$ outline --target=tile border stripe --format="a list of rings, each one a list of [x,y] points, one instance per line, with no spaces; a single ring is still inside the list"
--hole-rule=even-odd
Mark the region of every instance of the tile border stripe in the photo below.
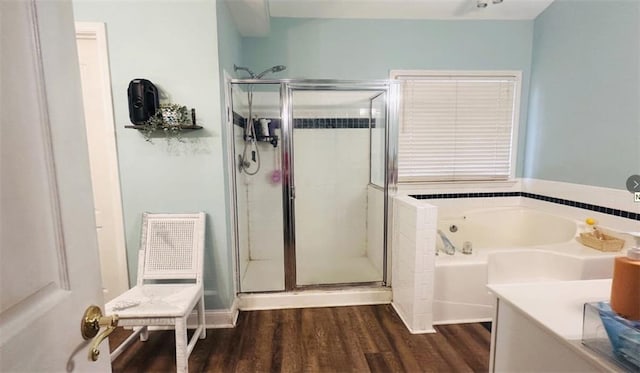
[[[369,129],[369,127],[376,128],[376,123],[375,119],[370,122],[369,118],[361,118],[349,117],[347,118],[294,118],[293,123],[295,129]],[[234,111],[232,120],[235,125],[244,128],[248,120]],[[280,118],[267,118],[271,120],[270,127],[277,128],[281,128],[280,122]]]
[[[619,217],[640,221],[640,214],[628,211],[622,210],[570,200],[563,199],[525,192],[490,192],[486,193],[457,193],[435,194],[415,194],[409,196],[419,200],[430,199],[445,199],[468,198],[483,198],[506,197],[524,197],[583,209],[616,216]]]

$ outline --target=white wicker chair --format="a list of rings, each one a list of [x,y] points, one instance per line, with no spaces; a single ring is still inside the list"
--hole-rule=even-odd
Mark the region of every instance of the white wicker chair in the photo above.
[[[143,213],[141,244],[138,259],[137,285],[105,305],[106,314],[116,314],[119,318],[119,326],[134,328],[135,332],[114,350],[111,355],[112,362],[139,334],[142,341],[146,341],[148,337],[147,326],[174,326],[176,343],[176,364],[178,372],[187,372],[189,356],[199,338],[203,340],[206,336],[204,317],[204,296],[202,280],[203,257],[205,230],[205,213],[187,214],[157,214]],[[187,318],[197,306],[198,325],[190,341],[187,342]]]

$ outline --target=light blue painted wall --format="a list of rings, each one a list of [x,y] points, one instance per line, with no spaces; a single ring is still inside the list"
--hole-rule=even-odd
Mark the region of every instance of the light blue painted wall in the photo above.
[[[117,140],[130,278],[135,282],[140,231],[141,212],[162,212],[205,211],[208,219],[206,239],[204,276],[207,309],[228,308],[233,298],[232,250],[229,248],[221,129],[220,94],[216,15],[216,3],[211,0],[201,0],[174,2],[125,1],[116,3],[109,1],[74,1],[76,21],[105,22],[107,27]],[[171,101],[197,108],[198,122],[206,129],[185,134],[184,143],[168,142],[161,136],[148,143],[136,130],[123,128],[128,123],[127,85],[134,78],[147,78],[169,93]]]
[[[271,33],[265,38],[243,38],[243,63],[255,71],[261,71],[273,65],[287,64],[287,70],[275,76],[297,78],[373,79],[388,79],[390,69],[491,70],[523,70],[520,128],[516,172],[518,176],[522,174],[527,112],[533,26],[533,21],[425,21],[271,18]]]
[[[526,177],[622,189],[628,176],[640,173],[640,1],[573,1],[557,0],[535,20],[529,116],[525,172]]]
[[[242,65],[242,38],[238,32],[225,1],[217,1],[217,18],[218,38],[219,64],[221,75],[223,70],[226,70],[229,75],[234,76],[233,65]]]

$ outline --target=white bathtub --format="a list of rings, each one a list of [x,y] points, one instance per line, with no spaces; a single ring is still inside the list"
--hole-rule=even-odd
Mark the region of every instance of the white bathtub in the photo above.
[[[613,258],[620,253],[603,253],[583,246],[575,241],[579,224],[575,221],[558,216],[522,207],[503,207],[488,209],[467,211],[455,217],[444,217],[438,221],[438,227],[456,247],[455,255],[447,255],[441,252],[436,258],[435,266],[433,324],[490,321],[493,315],[493,298],[486,289],[486,284],[565,280],[575,280],[608,278],[612,276]],[[473,253],[467,256],[460,251],[465,240],[472,243]],[[442,249],[442,242],[438,237],[435,248]],[[451,232],[451,225],[456,225],[457,231]]]
[[[467,211],[457,217],[440,219],[438,223],[438,229],[442,230],[457,248],[461,248],[464,241],[471,241],[475,249],[491,248],[496,249],[500,248],[521,247],[559,243],[572,240],[576,236],[577,226],[575,221],[531,209],[520,207],[502,207],[489,209]],[[449,231],[451,226],[458,227],[456,232]],[[437,244],[442,245],[439,239]]]

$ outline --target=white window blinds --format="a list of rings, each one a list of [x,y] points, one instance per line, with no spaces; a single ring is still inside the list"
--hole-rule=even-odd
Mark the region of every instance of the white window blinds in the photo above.
[[[396,76],[403,81],[398,155],[399,181],[450,181],[473,180],[505,180],[512,176],[513,137],[517,111],[516,107],[519,82],[519,75],[509,76]]]

